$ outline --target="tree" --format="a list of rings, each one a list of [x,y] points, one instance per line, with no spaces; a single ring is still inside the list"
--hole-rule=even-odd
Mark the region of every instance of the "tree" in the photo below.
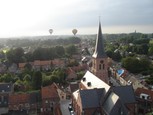
[[[30,62],[33,61],[33,53],[31,52],[29,52],[24,55],[24,56],[26,60],[26,62]]]
[[[7,52],[6,56],[7,54],[7,60],[8,58],[9,62],[18,64],[19,63],[23,62],[24,50],[20,47],[19,47],[15,49],[11,49]]]
[[[143,59],[138,59],[135,57],[126,57],[128,58],[124,58],[122,61],[122,66],[126,68],[128,70],[133,73],[139,73],[143,71],[146,71],[150,69],[150,61],[149,63],[148,59],[142,58]]]
[[[113,56],[113,51],[109,50],[107,50],[106,53],[108,57],[112,58]]]
[[[30,71],[31,69],[32,71],[32,65],[30,63],[26,63],[24,67],[26,69]]]
[[[51,82],[59,83],[59,76],[55,75],[51,75]]]
[[[45,86],[47,86],[53,83],[51,79],[51,76],[47,76],[43,77],[42,85]]]
[[[10,82],[14,82],[14,81],[13,77],[15,77],[10,74],[5,74],[0,77],[0,81],[3,82],[9,83]]]
[[[42,83],[42,73],[39,71],[34,72],[34,75],[32,77],[32,81],[33,87],[36,91],[37,90],[41,89]]]
[[[77,52],[77,49],[75,45],[70,45],[66,47],[66,53],[70,55],[71,56]]]
[[[50,77],[50,81],[53,82],[57,83],[62,84],[66,83],[65,79],[66,79],[65,69],[57,68],[59,69],[56,69],[53,71],[51,76]]]
[[[149,45],[148,53],[149,55],[153,55],[153,43]]]
[[[120,61],[122,57],[121,56],[120,52],[118,51],[116,52],[114,52],[112,56],[113,60],[118,61]]]
[[[122,61],[122,63],[123,67],[124,67],[128,70],[133,73],[135,73],[139,72],[138,69],[139,71],[140,64],[139,60],[137,58],[133,57],[126,57],[128,58],[124,58]]]
[[[60,57],[64,56],[65,54],[65,50],[63,46],[56,46],[55,49],[56,54]]]

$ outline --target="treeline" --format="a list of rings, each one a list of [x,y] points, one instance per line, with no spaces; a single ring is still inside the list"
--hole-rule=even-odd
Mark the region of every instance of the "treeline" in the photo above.
[[[41,39],[41,37],[38,37],[38,39],[9,39],[6,41],[6,45],[12,47],[25,47],[32,46],[30,47],[45,46],[49,46],[64,45],[73,44],[77,44],[81,41],[80,38],[76,37],[61,38],[55,39],[50,39],[52,38],[48,39]]]
[[[3,55],[5,62],[7,58],[7,61],[10,63],[15,63],[17,64],[23,62],[30,62],[36,60],[51,60],[56,58],[60,58],[71,57],[72,55],[77,53],[77,48],[78,50],[77,46],[73,45],[63,46],[58,45],[60,46],[51,47],[49,48],[45,48],[39,47],[35,49],[35,50],[31,52],[27,52],[25,53],[24,49],[20,47],[16,48],[13,48],[11,49],[5,54],[2,52],[4,56]],[[5,60],[5,56],[6,54],[6,58]]]

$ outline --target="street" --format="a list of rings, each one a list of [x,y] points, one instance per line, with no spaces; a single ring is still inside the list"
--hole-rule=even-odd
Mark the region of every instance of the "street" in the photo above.
[[[72,101],[70,100],[63,100],[61,101],[60,102],[60,106],[62,114],[63,115],[70,115],[70,113],[68,109],[69,103]]]

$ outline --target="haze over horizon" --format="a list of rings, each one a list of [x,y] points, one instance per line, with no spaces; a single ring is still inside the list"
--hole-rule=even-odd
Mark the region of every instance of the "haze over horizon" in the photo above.
[[[102,29],[103,33],[129,33],[135,31],[145,33],[153,33],[153,0],[125,0],[127,1],[119,0],[114,1],[112,0],[79,0],[46,0],[6,0],[4,1],[0,1],[0,12],[1,16],[0,23],[0,38],[4,37],[27,36],[50,35],[48,30],[53,28],[53,35],[72,35],[72,29],[76,28],[78,30],[78,34],[96,34],[98,27],[99,16],[101,16]]]

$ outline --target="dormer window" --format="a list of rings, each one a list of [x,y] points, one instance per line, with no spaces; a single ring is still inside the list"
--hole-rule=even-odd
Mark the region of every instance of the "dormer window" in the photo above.
[[[83,81],[86,81],[86,78],[84,76]]]
[[[89,82],[87,84],[89,88],[91,86],[91,82]]]

